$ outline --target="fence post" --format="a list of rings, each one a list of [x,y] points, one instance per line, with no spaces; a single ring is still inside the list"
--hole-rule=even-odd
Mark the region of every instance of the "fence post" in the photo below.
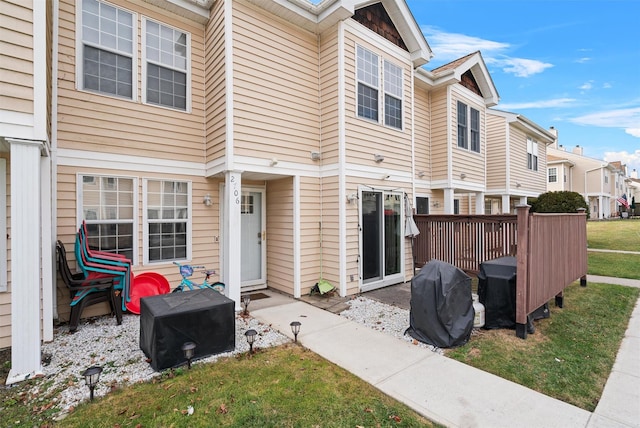
[[[516,281],[516,334],[518,338],[526,339],[527,333],[527,312],[529,281],[528,269],[529,265],[529,215],[530,205],[517,205],[517,252],[516,256],[517,260]]]
[[[588,276],[584,275],[580,278],[580,286],[582,287],[586,287],[587,285],[587,277]],[[582,214],[586,216],[586,209],[584,208],[578,208],[578,210],[577,210],[579,214]]]

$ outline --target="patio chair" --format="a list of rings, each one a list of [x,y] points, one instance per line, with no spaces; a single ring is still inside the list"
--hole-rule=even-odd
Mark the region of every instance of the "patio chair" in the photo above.
[[[71,301],[70,303],[71,311],[69,323],[69,331],[73,333],[76,331],[83,310],[88,306],[106,301],[110,303],[111,309],[115,314],[118,326],[122,323],[122,309],[121,296],[116,293],[114,282],[117,276],[104,273],[93,272],[87,276],[82,272],[73,273],[70,269],[66,255],[66,250],[62,242],[59,239],[56,244],[58,266],[58,270],[63,280],[70,292]]]

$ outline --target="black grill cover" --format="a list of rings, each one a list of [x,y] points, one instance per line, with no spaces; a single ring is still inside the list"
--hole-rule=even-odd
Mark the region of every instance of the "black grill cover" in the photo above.
[[[406,332],[415,339],[438,347],[445,348],[461,346],[468,342],[473,328],[474,312],[471,291],[471,278],[461,270],[450,264],[434,259],[424,265],[418,274],[411,281],[410,326]]]
[[[157,371],[184,364],[186,360],[181,347],[186,342],[192,342],[196,344],[194,360],[235,349],[235,306],[232,300],[212,289],[199,289],[191,291],[173,293],[142,298],[140,320],[140,348],[151,361],[152,368]]]
[[[513,330],[516,326],[515,318],[516,306],[516,285],[517,261],[516,257],[506,256],[481,263],[478,275],[478,294],[479,300],[485,307],[485,329],[508,328]]]

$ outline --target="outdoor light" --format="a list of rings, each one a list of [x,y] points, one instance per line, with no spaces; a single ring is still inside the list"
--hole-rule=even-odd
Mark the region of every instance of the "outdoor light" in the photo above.
[[[245,295],[243,299],[243,304],[244,310],[243,314],[246,315],[248,315],[248,308],[250,301],[250,295]]]
[[[93,400],[94,396],[94,390],[99,380],[100,375],[103,369],[99,366],[92,366],[85,370],[82,375],[84,376],[85,380],[85,384],[89,387],[90,391],[90,400]]]
[[[208,192],[203,198],[203,204],[208,207],[212,205],[212,198],[210,194]]]
[[[193,342],[187,342],[182,345],[182,350],[184,354],[184,356],[187,360],[188,368],[189,370],[191,367],[191,361],[195,353],[196,344]]]
[[[383,162],[385,158],[384,155],[380,154],[374,154],[374,158],[375,162],[379,163]]]
[[[250,352],[249,350],[250,356],[253,352],[253,344],[255,340],[255,336],[257,335],[257,331],[253,329],[250,329],[245,332],[246,339],[250,347]]]
[[[292,332],[294,335],[294,342],[298,343],[297,342],[297,336],[300,330],[301,323],[298,321],[294,321],[290,323],[290,325]]]
[[[319,161],[321,158],[321,156],[320,152],[314,151],[312,151],[311,154],[311,159],[315,161]]]

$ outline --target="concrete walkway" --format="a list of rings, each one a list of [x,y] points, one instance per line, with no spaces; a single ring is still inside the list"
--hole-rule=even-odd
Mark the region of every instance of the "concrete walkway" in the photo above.
[[[450,427],[521,427],[640,428],[640,299],[636,306],[612,372],[596,410],[592,413],[493,375],[374,330],[312,305],[269,291],[270,298],[253,302],[252,316],[292,338],[289,322],[297,320],[303,324],[297,340],[304,346],[373,385],[388,395],[406,404],[429,419]],[[593,282],[614,282],[601,278],[587,278]],[[627,285],[640,287],[639,280]]]

